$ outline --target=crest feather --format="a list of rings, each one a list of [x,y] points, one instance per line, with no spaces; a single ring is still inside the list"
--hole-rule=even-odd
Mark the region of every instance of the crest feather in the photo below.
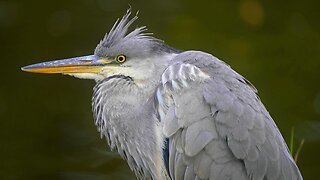
[[[148,35],[152,34],[150,33],[143,33],[147,30],[145,26],[136,28],[136,29],[129,33],[128,32],[129,27],[138,19],[137,13],[132,19],[129,19],[129,18],[131,14],[131,9],[128,9],[126,13],[122,18],[121,20],[117,19],[117,20],[111,29],[109,33],[106,34],[104,38],[100,43],[99,45],[101,45],[107,48],[112,46],[118,43],[123,40],[125,40],[129,38],[144,38],[149,37]]]

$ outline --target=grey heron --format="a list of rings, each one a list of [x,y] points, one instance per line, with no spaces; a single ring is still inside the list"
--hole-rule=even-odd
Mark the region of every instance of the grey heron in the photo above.
[[[66,74],[85,79],[92,79],[96,81],[92,101],[92,107],[95,123],[102,137],[105,137],[111,149],[117,150],[121,157],[125,159],[130,167],[139,179],[207,179],[218,180],[223,179],[244,180],[248,179],[257,180],[298,180],[302,179],[299,169],[290,154],[287,146],[277,126],[257,95],[255,87],[247,80],[222,61],[208,53],[193,50],[185,51],[178,50],[167,45],[162,41],[145,32],[147,27],[139,27],[129,33],[129,27],[137,20],[137,15],[130,19],[131,9],[122,18],[117,20],[109,32],[97,46],[93,55],[46,62],[26,66],[21,69],[28,72],[43,73],[57,73]]]

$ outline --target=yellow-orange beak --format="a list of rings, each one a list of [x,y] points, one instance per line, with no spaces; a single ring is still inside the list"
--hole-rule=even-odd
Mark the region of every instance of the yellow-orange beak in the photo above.
[[[102,58],[98,56],[94,55],[88,55],[90,56],[85,56],[72,58],[45,62],[29,65],[21,68],[21,70],[28,72],[37,73],[61,73],[65,74],[74,73],[99,73],[102,67],[106,65],[111,65],[115,63],[112,59]]]

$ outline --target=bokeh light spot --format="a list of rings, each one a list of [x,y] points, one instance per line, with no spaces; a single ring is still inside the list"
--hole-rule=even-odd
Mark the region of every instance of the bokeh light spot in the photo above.
[[[253,0],[244,0],[240,5],[239,12],[242,19],[242,20],[251,26],[256,27],[258,27],[262,25],[264,21],[264,18],[265,14],[263,6],[257,1]]]

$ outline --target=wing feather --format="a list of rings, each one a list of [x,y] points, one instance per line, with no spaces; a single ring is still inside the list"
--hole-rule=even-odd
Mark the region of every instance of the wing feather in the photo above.
[[[172,106],[168,109],[168,112],[166,113],[163,126],[164,126],[163,129],[164,130],[163,132],[165,136],[169,137],[171,136],[179,130],[179,128],[178,121],[173,118],[176,118],[175,112],[175,108],[176,107]]]
[[[230,68],[228,65],[208,54],[194,51],[189,51],[181,54],[176,57],[162,75],[161,82],[157,92],[157,97],[161,103],[158,107],[158,112],[164,114],[160,117],[165,137],[169,139],[170,148],[169,157],[170,174],[173,179],[249,179],[257,180],[268,179],[302,179],[300,172],[289,153],[286,145],[276,125],[256,94],[256,90],[252,84]]]
[[[173,178],[177,180],[181,179],[184,179],[185,172],[187,167],[185,163],[183,161],[183,154],[179,153],[177,153],[175,157],[175,165],[174,165],[175,167],[174,176],[171,177],[175,177]]]
[[[214,129],[214,124],[210,122],[211,118],[206,118],[196,123],[194,123],[187,128],[185,140],[186,141],[185,146],[185,151],[186,155],[190,156],[194,156],[200,152],[212,139],[217,138],[218,138],[218,136],[217,132],[213,130]]]

